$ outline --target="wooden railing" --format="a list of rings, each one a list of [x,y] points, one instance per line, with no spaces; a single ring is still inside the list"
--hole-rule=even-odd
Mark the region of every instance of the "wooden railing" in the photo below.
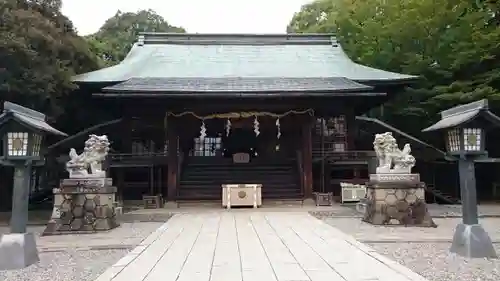
[[[145,153],[141,154],[133,153],[118,153],[108,154],[108,158],[107,160],[109,167],[115,167],[138,166],[164,165],[168,164],[167,163],[167,153]]]
[[[321,149],[313,149],[313,159],[320,159],[324,158],[329,161],[366,161],[371,158],[376,156],[374,151],[331,151],[333,150],[327,151],[321,151]]]

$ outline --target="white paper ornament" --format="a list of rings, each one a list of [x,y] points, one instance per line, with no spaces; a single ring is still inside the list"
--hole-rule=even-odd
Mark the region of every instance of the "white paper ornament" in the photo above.
[[[230,119],[227,119],[226,128],[226,136],[230,136],[229,135],[231,128],[231,124],[232,126]]]
[[[281,136],[280,124],[280,120],[279,117],[276,121],[277,133],[277,139],[279,140]]]
[[[255,116],[254,123],[254,131],[257,137],[258,136],[259,136],[260,133],[259,128],[260,124],[258,120],[257,116]]]
[[[202,124],[200,128],[200,139],[203,140],[206,136],[206,129],[205,124],[203,119]]]

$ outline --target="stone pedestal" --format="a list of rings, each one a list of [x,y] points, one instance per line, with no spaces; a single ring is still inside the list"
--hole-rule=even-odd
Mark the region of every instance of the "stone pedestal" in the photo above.
[[[108,178],[90,178],[88,179],[65,179],[61,181],[60,187],[53,190],[54,194],[54,206],[52,216],[42,235],[72,234],[91,233],[110,230],[119,226],[116,220],[115,199],[116,187],[112,186],[112,179]]]
[[[392,224],[410,226],[434,227],[438,226],[433,221],[427,209],[425,198],[424,183],[420,181],[419,174],[371,174],[370,180],[367,184],[367,195],[365,203],[365,211],[363,221],[377,225],[388,225]]]
[[[4,234],[0,239],[0,270],[13,270],[22,269],[39,262],[39,257],[34,234],[30,233],[14,233],[10,234]]]
[[[459,224],[456,228],[454,235],[450,252],[455,253],[464,257],[471,258],[498,258],[498,257],[492,243],[491,239],[486,231],[478,224],[473,225]]]

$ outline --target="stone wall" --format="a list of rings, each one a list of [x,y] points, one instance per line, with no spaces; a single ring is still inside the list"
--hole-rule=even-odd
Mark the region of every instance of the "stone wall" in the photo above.
[[[116,187],[102,187],[98,189],[88,189],[79,187],[78,190],[72,189],[68,190],[63,188],[58,189],[54,189],[54,205],[52,217],[42,235],[49,235],[69,233],[90,233],[109,230],[115,228],[119,225],[116,220],[115,203],[115,199]]]
[[[364,216],[363,221],[378,225],[386,225],[390,224],[423,226],[434,227],[436,226],[433,221],[428,212],[425,200],[425,191],[423,187],[423,183],[414,184],[409,186],[404,184],[386,183],[379,183],[375,184],[367,184],[366,210]]]

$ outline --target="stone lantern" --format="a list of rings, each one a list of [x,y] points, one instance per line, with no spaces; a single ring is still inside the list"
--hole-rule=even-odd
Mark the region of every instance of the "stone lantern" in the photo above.
[[[474,161],[478,159],[484,159],[488,157],[485,147],[485,131],[489,128],[500,125],[500,118],[488,110],[488,101],[484,99],[482,100],[459,106],[441,112],[441,120],[435,124],[423,130],[423,132],[438,131],[444,131],[447,150],[454,160],[458,160],[462,209],[462,223],[457,226],[450,251],[466,257],[479,258],[487,257],[490,258],[496,258],[497,256],[491,240],[487,233],[478,222],[478,213]]]
[[[41,152],[43,143],[43,136],[47,134],[53,134],[61,136],[66,136],[66,134],[52,127],[45,122],[45,115],[39,112],[9,102],[5,102],[3,111],[0,117],[0,134],[2,138],[2,147],[0,155],[0,161],[2,165],[14,167],[14,184],[13,188],[12,211],[10,223],[10,234],[3,235],[0,242],[0,270],[20,269],[28,266],[39,261],[34,234],[27,233],[28,211],[31,173],[31,167],[43,164],[43,156]]]

